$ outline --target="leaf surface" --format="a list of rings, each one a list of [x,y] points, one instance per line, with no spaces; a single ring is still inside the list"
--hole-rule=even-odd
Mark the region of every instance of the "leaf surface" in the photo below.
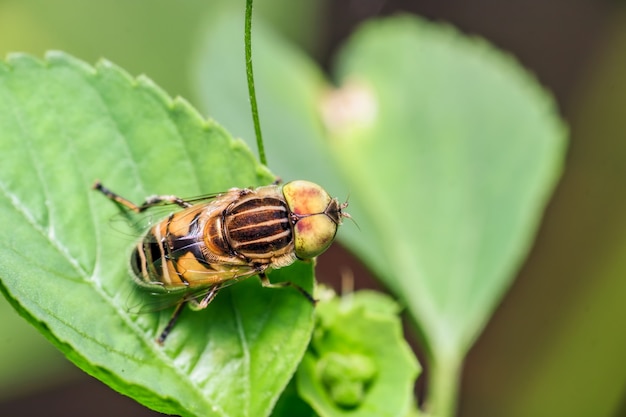
[[[14,55],[0,65],[0,226],[12,232],[0,242],[0,289],[16,309],[82,369],[155,410],[172,414],[214,416],[267,416],[295,370],[308,343],[312,327],[312,307],[297,291],[263,289],[255,278],[224,289],[207,309],[200,312],[185,310],[163,348],[154,341],[171,315],[171,309],[156,313],[135,315],[128,312],[128,300],[134,290],[128,267],[129,253],[139,236],[129,222],[112,222],[120,208],[90,188],[96,179],[137,204],[153,194],[175,194],[183,197],[224,191],[232,187],[256,186],[272,182],[273,176],[257,162],[242,142],[233,140],[226,131],[214,122],[203,120],[183,99],[172,100],[146,77],[135,79],[109,62],[103,61],[94,68],[63,53],[49,53],[43,62],[26,55]],[[269,275],[272,281],[291,280],[311,290],[313,263],[299,263]]]

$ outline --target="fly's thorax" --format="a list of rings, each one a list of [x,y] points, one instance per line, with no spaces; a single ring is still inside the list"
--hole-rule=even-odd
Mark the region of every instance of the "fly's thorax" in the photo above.
[[[289,211],[278,186],[268,186],[249,191],[229,203],[218,218],[207,224],[207,245],[218,246],[216,242],[224,242],[231,254],[245,259],[254,264],[264,264],[273,263],[279,259],[279,263],[288,264],[286,260],[293,252],[293,233],[289,216]]]
[[[322,254],[333,242],[342,217],[348,216],[341,211],[347,204],[339,204],[337,200],[333,198],[320,186],[312,182],[298,180],[288,183],[283,186],[284,197],[290,211],[294,234],[294,248],[296,255],[299,259],[310,259]]]

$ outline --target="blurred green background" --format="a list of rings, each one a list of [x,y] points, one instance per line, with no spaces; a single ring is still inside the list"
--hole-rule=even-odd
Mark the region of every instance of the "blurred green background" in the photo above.
[[[462,383],[459,416],[626,416],[626,194],[621,180],[626,177],[626,32],[626,6],[623,2],[603,0],[507,0],[432,1],[257,0],[255,18],[262,18],[309,53],[326,68],[331,61],[333,52],[361,20],[407,10],[431,19],[450,22],[468,34],[480,36],[515,55],[554,94],[571,129],[571,143],[562,180],[548,208],[535,245],[514,284],[467,359]],[[45,50],[61,49],[91,63],[104,56],[135,75],[146,74],[173,96],[180,95],[199,106],[193,79],[200,41],[211,15],[224,6],[243,9],[245,1],[149,0],[93,2],[74,0],[0,0],[0,54],[20,51],[42,56]],[[75,369],[1,299],[0,304],[0,415],[133,415],[155,415]],[[337,247],[321,258],[319,275],[333,281],[339,278],[338,263],[345,264],[346,252]],[[374,286],[373,282],[357,282],[357,286]],[[355,267],[357,279],[367,274]],[[209,116],[212,109],[200,109]]]

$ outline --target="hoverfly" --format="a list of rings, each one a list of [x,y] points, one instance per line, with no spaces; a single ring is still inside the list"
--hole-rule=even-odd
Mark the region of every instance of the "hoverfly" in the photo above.
[[[320,255],[330,246],[344,217],[350,217],[344,210],[348,204],[339,202],[318,185],[311,182],[299,180],[280,185],[276,183],[256,188],[233,188],[226,192],[197,199],[185,200],[172,195],[148,197],[142,205],[137,205],[104,187],[99,181],[92,187],[112,200],[137,213],[165,204],[176,204],[184,209],[173,213],[150,228],[132,251],[130,263],[135,282],[142,288],[155,293],[180,293],[174,313],[157,340],[158,344],[163,344],[186,303],[194,310],[205,309],[221,288],[248,277],[258,275],[264,287],[294,287],[314,304],[313,296],[292,282],[271,283],[265,274],[270,270],[288,266],[297,259],[308,260]]]

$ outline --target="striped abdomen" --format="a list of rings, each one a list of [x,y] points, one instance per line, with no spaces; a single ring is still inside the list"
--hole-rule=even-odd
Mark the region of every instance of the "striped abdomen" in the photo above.
[[[200,273],[205,274],[210,267],[204,260],[200,222],[202,218],[203,206],[197,206],[171,215],[151,228],[141,241],[136,246],[131,258],[131,266],[140,283],[150,284],[177,285],[186,285]]]

